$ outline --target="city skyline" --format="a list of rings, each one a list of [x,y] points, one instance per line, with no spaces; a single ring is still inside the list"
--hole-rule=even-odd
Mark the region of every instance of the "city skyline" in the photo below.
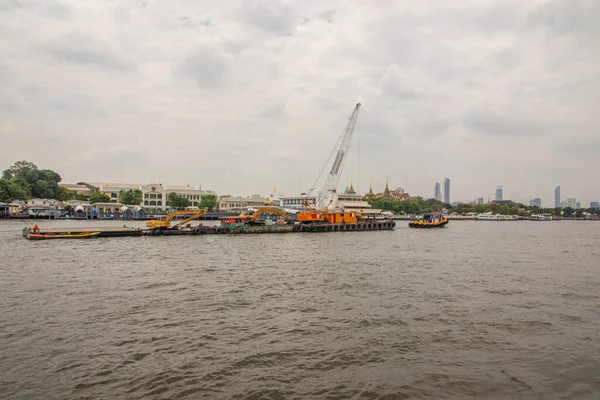
[[[340,134],[354,105],[360,100],[362,108],[342,178],[364,194],[370,186],[383,187],[389,175],[391,188],[401,184],[410,194],[431,197],[431,185],[443,176],[452,177],[451,200],[465,202],[481,196],[494,199],[494,186],[503,183],[506,197],[525,204],[539,196],[546,207],[553,204],[553,188],[561,182],[563,192],[585,204],[600,199],[599,191],[586,178],[596,168],[600,145],[597,135],[600,123],[595,116],[598,54],[592,51],[600,40],[594,32],[599,9],[588,2],[565,8],[554,2],[454,2],[450,12],[444,4],[409,1],[378,7],[358,1],[300,2],[283,1],[205,2],[87,2],[64,0],[56,2],[10,2],[0,9],[1,20],[12,21],[3,31],[0,72],[1,157],[6,164],[25,159],[60,173],[65,182],[95,181],[200,183],[219,192],[268,193],[273,186],[290,195],[309,190]]]

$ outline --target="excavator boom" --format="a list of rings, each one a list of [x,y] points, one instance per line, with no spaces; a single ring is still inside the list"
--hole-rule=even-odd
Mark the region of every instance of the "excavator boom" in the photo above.
[[[181,221],[175,225],[174,226],[173,228],[178,228],[185,225],[187,223],[197,219],[200,218],[205,215],[208,211],[207,209],[203,209],[195,214]]]
[[[201,217],[206,214],[207,210],[200,210],[202,211],[194,210],[185,210],[179,211],[170,212],[164,220],[151,220],[146,222],[146,226],[149,228],[170,228],[172,220],[177,216],[187,215],[191,215],[190,217],[178,223],[175,227],[178,227],[188,222]]]

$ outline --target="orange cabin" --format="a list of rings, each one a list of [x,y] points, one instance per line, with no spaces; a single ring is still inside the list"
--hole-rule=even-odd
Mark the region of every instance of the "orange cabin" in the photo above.
[[[331,212],[326,214],[326,219],[331,223],[356,223],[357,221],[357,213],[355,212]]]
[[[323,222],[327,219],[318,215],[320,214],[314,213],[299,213],[295,216],[299,222],[312,222],[310,221],[319,222]]]

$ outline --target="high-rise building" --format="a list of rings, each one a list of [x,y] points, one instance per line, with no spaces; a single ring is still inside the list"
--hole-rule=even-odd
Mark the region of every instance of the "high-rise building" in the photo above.
[[[484,199],[483,197],[479,197],[477,200],[477,204],[479,205],[483,205],[484,203]]]
[[[596,201],[592,201],[590,204],[590,208],[593,208],[600,209],[600,202]]]
[[[577,203],[576,198],[567,198],[566,201],[566,207],[572,208],[575,209]]]
[[[556,186],[555,191],[555,208],[559,208],[561,205],[561,198],[560,193],[561,189],[560,186]]]
[[[503,200],[503,187],[501,186],[497,186],[495,197],[495,200]]]
[[[449,203],[451,202],[450,197],[450,180],[449,178],[445,178],[444,183],[444,191],[443,195],[444,199],[444,203]]]
[[[535,206],[539,208],[541,208],[541,198],[537,198],[530,200],[530,206],[534,207]]]
[[[580,202],[576,202],[576,207],[574,208],[579,209],[581,208],[581,203]]]
[[[434,189],[434,196],[435,200],[440,201],[442,201],[442,199],[441,184],[438,182],[436,182]]]

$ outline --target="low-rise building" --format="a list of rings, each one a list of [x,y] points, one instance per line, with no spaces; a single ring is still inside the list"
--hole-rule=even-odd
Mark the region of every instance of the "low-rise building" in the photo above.
[[[24,200],[13,200],[12,202],[8,204],[9,208],[9,211],[11,215],[15,215],[23,213],[26,207],[26,201]]]
[[[246,211],[248,208],[272,205],[270,200],[267,198],[258,196],[244,197],[223,196],[218,199],[216,209],[220,212],[237,212]]]
[[[110,202],[116,204],[119,202],[119,195],[121,191],[138,190],[142,193],[142,202],[138,205],[148,209],[158,209],[165,210],[169,208],[168,197],[169,193],[174,193],[187,199],[192,207],[199,207],[201,201],[203,196],[210,195],[217,196],[216,191],[202,189],[198,187],[187,185],[164,185],[160,183],[140,184],[88,182],[84,182],[85,186],[110,196]]]
[[[5,218],[9,216],[10,214],[10,208],[8,204],[0,202],[0,218]]]
[[[364,201],[362,196],[355,191],[352,184],[351,184],[350,188],[346,190],[343,194],[337,194],[337,207],[343,211],[370,212],[372,206],[368,202]]]
[[[304,193],[298,196],[284,196],[280,197],[280,206],[284,208],[284,209],[301,210],[303,206],[303,202],[307,200],[310,206],[315,207],[316,205],[316,196],[309,196]]]
[[[58,200],[50,199],[46,199],[34,198],[26,201],[26,206],[27,212],[30,217],[53,218],[60,215],[60,210],[64,204]]]

